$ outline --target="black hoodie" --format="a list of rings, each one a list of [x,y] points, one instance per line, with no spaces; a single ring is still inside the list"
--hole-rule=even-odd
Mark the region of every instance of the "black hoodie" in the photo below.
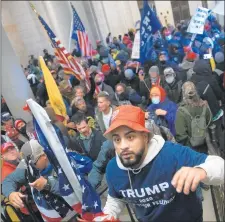
[[[207,82],[211,87],[216,96],[217,99],[220,100],[221,100],[222,96],[222,90],[221,90],[219,85],[217,81],[213,75],[212,72],[211,66],[208,60],[201,59],[201,60],[196,61],[194,67],[193,66],[193,70],[195,73],[190,80],[194,82],[196,86],[199,82],[203,81]]]

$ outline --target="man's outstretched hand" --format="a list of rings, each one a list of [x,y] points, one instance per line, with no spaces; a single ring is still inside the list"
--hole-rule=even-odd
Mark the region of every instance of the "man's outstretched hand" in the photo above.
[[[199,168],[187,167],[182,167],[181,169],[177,171],[173,178],[171,184],[175,187],[177,192],[180,193],[183,191],[187,196],[190,192],[190,189],[193,193],[196,190],[200,182],[206,178],[207,176],[207,174],[204,169]]]

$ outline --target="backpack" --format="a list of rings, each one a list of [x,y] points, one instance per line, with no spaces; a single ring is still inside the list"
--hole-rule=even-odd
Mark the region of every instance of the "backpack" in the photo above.
[[[193,117],[185,107],[180,107],[180,111],[181,110],[186,114],[191,117],[191,131],[190,142],[193,147],[200,146],[198,145],[203,145],[205,142],[206,137],[207,129],[211,121],[211,119],[207,125],[206,120],[206,114],[207,106],[203,106],[203,110],[201,114],[202,115],[197,115]]]

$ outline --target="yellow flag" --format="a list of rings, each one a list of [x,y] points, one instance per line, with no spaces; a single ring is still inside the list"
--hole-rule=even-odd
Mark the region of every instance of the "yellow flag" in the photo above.
[[[210,60],[210,62],[212,70],[213,72],[215,70],[216,66],[215,62],[213,57],[211,57]]]
[[[61,94],[51,73],[46,65],[44,60],[42,56],[40,56],[39,59],[40,64],[43,74],[47,91],[49,99],[51,106],[54,110],[56,114],[65,118],[67,114],[66,112],[66,108]]]

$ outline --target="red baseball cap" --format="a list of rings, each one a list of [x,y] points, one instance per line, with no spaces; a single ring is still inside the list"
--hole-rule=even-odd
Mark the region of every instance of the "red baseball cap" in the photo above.
[[[18,127],[20,123],[25,123],[21,120],[15,120],[14,125],[15,128],[19,128]]]
[[[104,73],[105,72],[111,71],[110,70],[110,66],[108,64],[104,64],[102,67],[101,71]]]
[[[144,111],[140,108],[135,106],[129,105],[123,105],[121,106],[120,106],[113,112],[111,120],[111,124],[107,131],[103,134],[108,138],[110,138],[110,133],[117,128],[121,126],[126,126],[136,131],[151,133],[150,132],[149,130],[145,128],[145,115]]]
[[[5,142],[7,143],[3,143],[1,146],[1,153],[5,153],[6,152],[8,148],[13,147],[15,148],[14,144],[11,142]]]

